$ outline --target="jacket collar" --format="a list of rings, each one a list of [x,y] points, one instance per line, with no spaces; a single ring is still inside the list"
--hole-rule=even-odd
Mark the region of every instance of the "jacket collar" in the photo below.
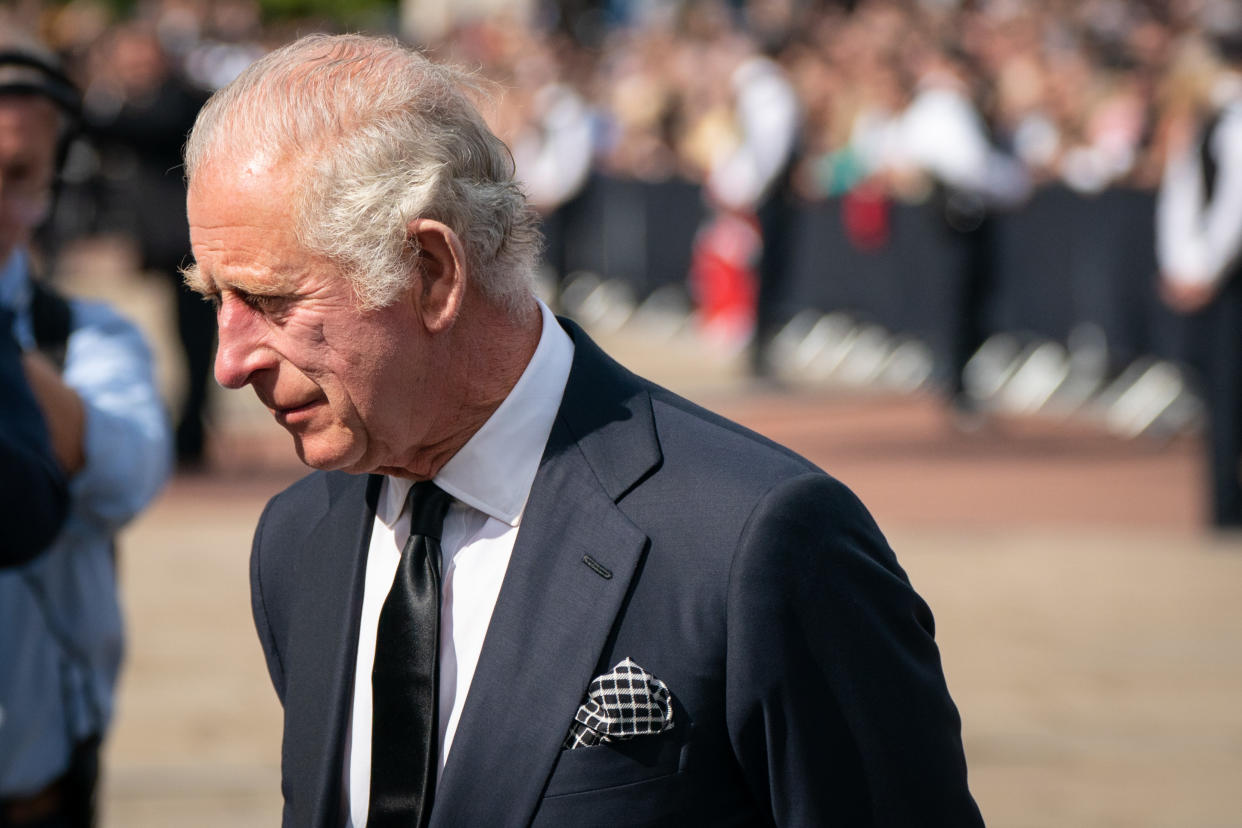
[[[556,762],[565,735],[588,686],[647,545],[646,536],[615,505],[660,463],[661,457],[646,386],[602,353],[576,325],[561,321],[575,341],[575,357],[565,395],[538,472],[437,794],[432,828],[462,825],[519,826],[529,823]]]

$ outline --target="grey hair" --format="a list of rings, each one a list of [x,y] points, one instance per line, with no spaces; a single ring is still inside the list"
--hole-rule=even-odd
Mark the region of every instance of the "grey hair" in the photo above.
[[[512,157],[465,94],[478,88],[467,73],[432,61],[392,39],[352,35],[309,35],[264,56],[211,98],[199,114],[185,149],[186,175],[190,182],[202,167],[221,157],[239,160],[260,151],[275,162],[293,162],[302,181],[293,197],[294,225],[300,244],[337,262],[349,277],[362,307],[375,308],[390,305],[413,278],[418,252],[407,232],[409,222],[418,217],[440,220],[461,238],[473,283],[495,303],[515,310],[531,300],[532,274],[541,243],[536,217],[515,179]]]

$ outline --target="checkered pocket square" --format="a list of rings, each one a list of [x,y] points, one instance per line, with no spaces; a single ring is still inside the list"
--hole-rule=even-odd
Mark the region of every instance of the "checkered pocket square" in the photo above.
[[[627,657],[608,672],[594,679],[588,687],[587,700],[579,707],[562,747],[570,750],[616,740],[627,740],[636,736],[660,733],[673,728],[673,716],[668,685],[640,667]]]

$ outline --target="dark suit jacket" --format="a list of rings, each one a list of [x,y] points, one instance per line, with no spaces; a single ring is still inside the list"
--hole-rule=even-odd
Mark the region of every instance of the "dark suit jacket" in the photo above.
[[[0,567],[22,564],[43,550],[58,533],[67,512],[68,497],[64,479],[52,452],[45,422],[27,383],[19,358],[20,350],[12,335],[13,316],[9,311],[0,309],[0,510],[0,518],[6,528],[0,540]]]
[[[928,608],[914,592],[867,511],[845,487],[791,452],[631,374],[605,356],[581,331],[567,324],[577,346],[568,386],[538,472],[435,801],[431,826],[670,826],[709,825],[973,826],[982,824],[967,787],[958,715],[945,686]],[[272,500],[259,523],[252,554],[253,609],[269,669],[285,713],[282,772],[286,827],[342,824],[342,760],[352,686],[366,556],[379,479],[317,472]],[[662,734],[564,752],[560,747],[591,679],[627,656],[668,684],[673,698],[674,728]]]

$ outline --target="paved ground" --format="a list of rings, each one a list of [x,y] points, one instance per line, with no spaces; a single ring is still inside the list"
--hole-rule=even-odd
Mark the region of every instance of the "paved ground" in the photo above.
[[[1122,442],[1080,425],[1005,421],[970,436],[955,433],[935,400],[773,392],[740,381],[734,363],[698,349],[621,338],[611,343],[628,363],[805,453],[857,489],[884,527],[916,586],[936,611],[946,674],[962,714],[974,792],[991,826],[1223,828],[1242,824],[1242,540],[1210,536],[1196,528],[1200,496],[1196,444],[1187,438],[1163,444]],[[264,499],[300,474],[284,436],[239,395],[226,398],[215,473],[179,478],[123,538],[123,576],[131,642],[116,728],[109,746],[104,828],[183,826],[270,826],[278,823],[279,714],[249,622],[246,561],[250,533]]]

